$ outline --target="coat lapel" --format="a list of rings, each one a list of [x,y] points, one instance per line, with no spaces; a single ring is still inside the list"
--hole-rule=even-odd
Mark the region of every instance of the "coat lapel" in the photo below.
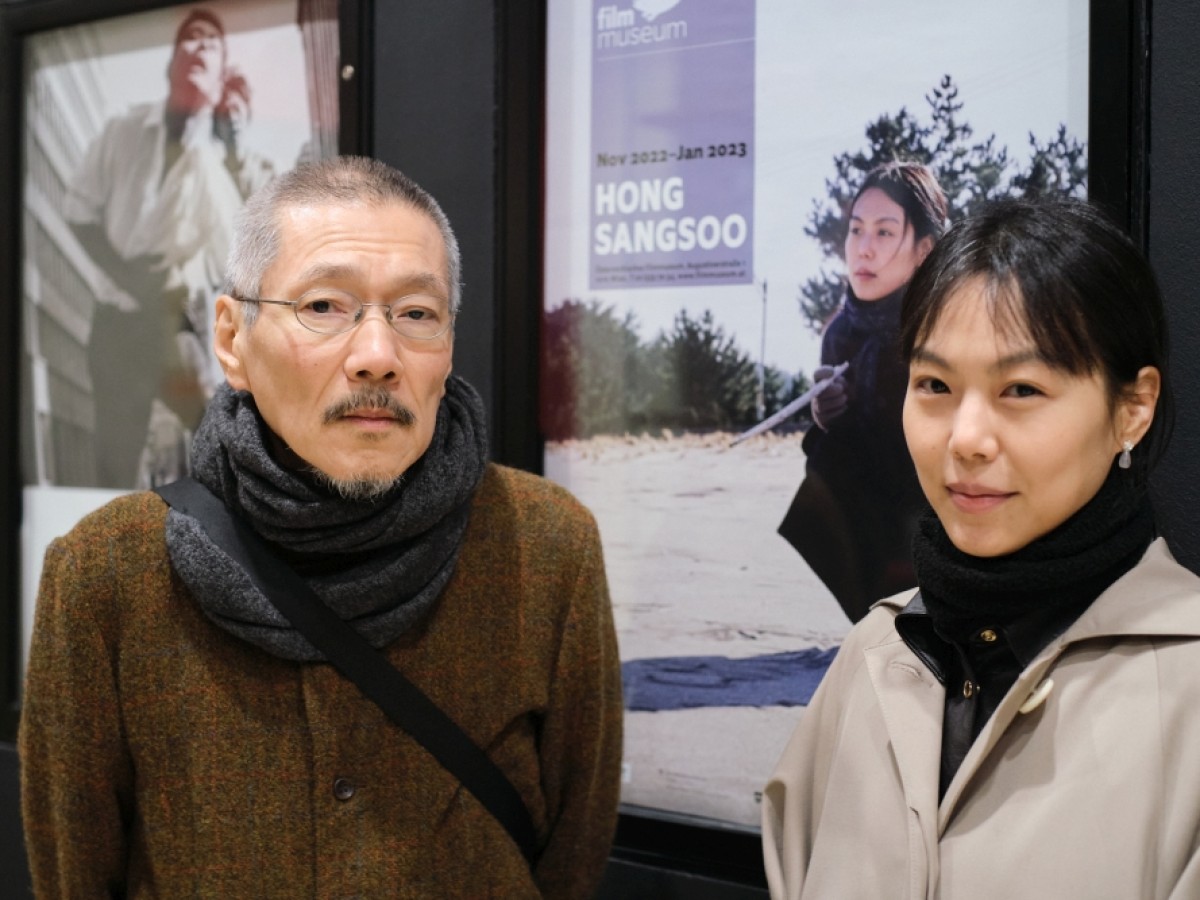
[[[864,653],[869,674],[883,717],[896,761],[907,805],[919,818],[927,849],[936,856],[937,835],[935,829],[937,810],[941,736],[945,695],[944,688],[899,638],[894,636],[889,642],[867,649]]]
[[[1020,708],[1030,697],[1050,672],[1055,662],[1062,652],[1064,644],[1060,639],[1047,648],[1018,678],[972,744],[950,784],[940,805],[938,819],[938,832],[939,838],[943,835],[966,786],[1017,716]],[[1057,700],[1052,691],[1042,701],[1043,705]]]

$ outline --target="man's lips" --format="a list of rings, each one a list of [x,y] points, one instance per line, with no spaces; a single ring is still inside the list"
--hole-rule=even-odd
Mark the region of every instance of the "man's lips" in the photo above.
[[[381,424],[398,422],[397,417],[392,413],[386,410],[380,409],[358,409],[344,414],[340,418],[344,420],[349,420],[361,423],[379,423]]]
[[[395,417],[391,412],[381,409],[369,408],[371,409],[358,409],[349,411],[343,415],[346,417],[383,418],[395,419]]]
[[[416,418],[410,409],[383,388],[379,387],[364,387],[332,404],[324,411],[323,418],[326,425],[340,421],[351,420],[363,426],[381,428],[393,422],[403,426],[410,426],[416,424]]]
[[[1008,492],[979,485],[956,483],[951,483],[946,486],[951,500],[957,508],[964,512],[973,513],[987,512],[1001,505],[1010,498],[1015,496],[1015,492]]]

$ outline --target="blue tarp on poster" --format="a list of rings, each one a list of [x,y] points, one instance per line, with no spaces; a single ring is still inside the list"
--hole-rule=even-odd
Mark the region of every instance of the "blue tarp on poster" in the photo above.
[[[838,651],[837,647],[823,649],[815,648],[734,659],[717,655],[636,659],[622,663],[623,686],[626,708],[632,711],[657,711],[726,706],[806,706]]]
[[[594,289],[751,283],[753,276],[755,44],[755,4],[751,0],[734,4],[711,0],[594,0],[593,11],[590,288]]]

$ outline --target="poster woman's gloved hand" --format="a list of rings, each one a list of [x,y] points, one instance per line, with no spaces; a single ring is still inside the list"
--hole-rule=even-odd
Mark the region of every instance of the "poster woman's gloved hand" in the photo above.
[[[822,429],[828,431],[831,422],[846,411],[849,401],[846,384],[843,375],[839,374],[831,382],[812,402],[811,409],[813,419]],[[834,373],[833,366],[821,365],[813,373],[814,383],[829,379]]]

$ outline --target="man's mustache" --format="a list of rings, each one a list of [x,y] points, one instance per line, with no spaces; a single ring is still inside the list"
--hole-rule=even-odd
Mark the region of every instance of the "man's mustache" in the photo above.
[[[410,426],[416,423],[415,414],[407,407],[401,403],[385,388],[376,386],[361,388],[331,405],[324,413],[324,424],[330,424],[353,413],[364,410],[375,410],[385,412],[402,425]]]

